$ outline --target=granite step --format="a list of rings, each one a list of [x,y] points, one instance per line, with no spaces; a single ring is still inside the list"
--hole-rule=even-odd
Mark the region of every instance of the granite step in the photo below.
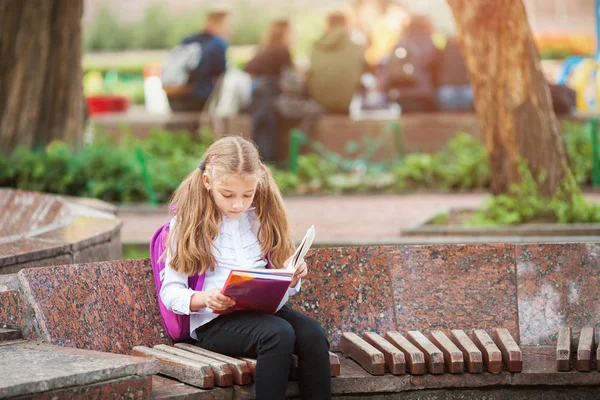
[[[0,346],[0,398],[10,398],[18,396],[32,397],[41,393],[48,394],[49,398],[98,398],[101,393],[115,393],[116,397],[140,398],[151,393],[152,387],[152,375],[158,373],[158,363],[154,360],[123,355],[62,347],[36,342],[27,342]]]
[[[0,342],[12,341],[22,339],[22,333],[21,331],[17,329],[3,328],[0,327]]]

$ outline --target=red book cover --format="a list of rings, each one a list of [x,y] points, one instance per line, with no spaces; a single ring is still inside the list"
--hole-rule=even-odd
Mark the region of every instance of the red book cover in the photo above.
[[[281,272],[273,272],[273,270],[232,270],[221,292],[224,295],[229,297],[237,303],[234,306],[222,311],[212,310],[217,314],[225,314],[241,310],[251,310],[268,314],[274,314],[286,293],[292,279],[292,274],[281,270]]]

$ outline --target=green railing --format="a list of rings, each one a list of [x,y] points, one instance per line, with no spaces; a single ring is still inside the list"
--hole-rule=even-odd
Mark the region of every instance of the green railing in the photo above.
[[[404,154],[404,140],[399,120],[391,120],[383,133],[373,138],[366,134],[359,142],[355,141],[349,142],[346,146],[345,155],[328,150],[321,142],[310,139],[302,130],[295,128],[290,130],[288,161],[288,167],[291,172],[296,173],[298,169],[298,160],[302,146],[307,146],[316,153],[320,155],[328,161],[346,171],[352,171],[360,167],[364,167],[370,170],[388,170],[400,162]],[[386,145],[389,143],[390,136],[392,136],[395,149],[394,155],[389,160],[374,160],[374,156]]]

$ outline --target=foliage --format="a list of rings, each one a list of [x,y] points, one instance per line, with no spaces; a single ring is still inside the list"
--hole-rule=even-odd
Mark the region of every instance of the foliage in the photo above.
[[[566,122],[563,125],[565,146],[569,157],[570,165],[575,181],[579,184],[587,184],[591,183],[591,177],[593,166],[592,151],[593,153],[592,143],[590,135],[586,128],[585,124]]]
[[[477,211],[469,224],[488,226],[520,224],[529,222],[548,221],[562,223],[593,222],[600,222],[600,205],[590,201],[585,198],[574,178],[573,174],[569,172],[567,177],[562,181],[559,190],[550,198],[541,195],[538,184],[546,178],[542,175],[535,179],[525,161],[520,161],[519,172],[521,179],[519,183],[511,184],[509,193],[489,197],[482,208]]]
[[[182,38],[199,31],[202,27],[203,19],[211,5],[207,3],[194,12],[182,14],[174,14],[159,5],[152,5],[146,8],[140,21],[127,25],[119,23],[116,13],[108,7],[103,8],[94,22],[84,30],[84,43],[87,51],[112,51],[142,49],[168,49],[180,42]],[[231,46],[256,45],[260,42],[270,22],[277,16],[289,17],[293,21],[295,42],[295,53],[308,55],[313,44],[325,29],[325,16],[319,12],[302,12],[296,6],[285,3],[279,4],[277,11],[256,6],[247,0],[236,0],[232,12],[232,29]]]
[[[91,50],[118,51],[130,48],[132,29],[127,27],[121,26],[115,13],[109,7],[103,7],[99,12],[96,20],[88,29],[84,31],[84,41],[86,49]]]
[[[93,142],[80,151],[73,151],[63,143],[55,142],[40,151],[18,148],[8,156],[0,156],[0,186],[96,198],[116,202],[143,202],[153,198],[162,203],[167,202],[183,178],[196,168],[199,159],[214,138],[209,131],[202,131],[194,135],[186,131],[177,132],[155,129],[146,139],[135,139],[131,133],[124,132],[116,138],[99,133]],[[396,191],[424,188],[448,190],[463,190],[486,187],[489,181],[489,171],[485,149],[480,142],[466,134],[460,134],[439,152],[431,154],[410,154],[390,172],[358,167],[352,172],[345,171],[333,161],[313,153],[299,156],[297,174],[272,167],[274,178],[283,193],[335,193]],[[586,202],[578,186],[590,182],[591,166],[591,140],[581,124],[565,125],[565,140],[572,166],[572,173],[552,198],[544,198],[539,194],[537,182],[545,177],[534,178],[526,167],[521,167],[521,182],[512,186],[510,194],[491,197],[471,222],[475,224],[509,224],[542,220],[552,220],[568,222],[598,220],[600,215],[596,207]]]
[[[112,138],[103,135],[79,152],[69,149],[64,143],[54,142],[41,151],[33,151],[23,148],[18,148],[9,156],[0,156],[0,168],[0,186],[16,187],[21,189],[97,198],[107,201],[122,202],[138,202],[148,200],[149,194],[144,184],[143,167],[147,168],[153,190],[159,201],[166,202],[183,177],[196,167],[198,160],[212,141],[212,136],[205,132],[201,132],[197,141],[191,139],[188,131],[172,132],[155,129],[147,140],[138,140],[126,134],[119,146]],[[145,166],[139,160],[139,153],[144,154]]]
[[[401,164],[395,168],[396,184],[399,189],[407,189],[423,187],[434,187],[444,189],[456,189],[460,190],[481,188],[487,186],[489,182],[490,174],[486,152],[482,143],[466,133],[461,133],[453,139],[439,152],[434,154],[422,153],[416,153],[408,155]]]

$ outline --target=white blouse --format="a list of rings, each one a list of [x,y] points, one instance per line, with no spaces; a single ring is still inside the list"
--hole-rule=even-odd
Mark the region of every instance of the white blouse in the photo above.
[[[237,219],[230,219],[223,215],[221,226],[213,247],[212,252],[216,260],[216,265],[213,271],[207,270],[203,290],[220,289],[224,286],[229,274],[232,269],[248,269],[265,268],[268,262],[262,255],[262,251],[258,237],[258,229],[260,225],[255,209],[251,208]],[[210,308],[204,308],[197,311],[190,311],[190,304],[191,298],[195,291],[188,287],[188,276],[184,273],[177,273],[170,265],[171,253],[176,246],[172,245],[167,253],[165,261],[164,278],[160,293],[161,298],[166,308],[177,314],[190,315],[190,336],[196,340],[195,329],[218,317]],[[295,287],[289,288],[278,308],[279,309],[286,303],[290,295],[297,293],[300,289],[300,279]],[[170,221],[170,230],[175,229],[175,217]]]

